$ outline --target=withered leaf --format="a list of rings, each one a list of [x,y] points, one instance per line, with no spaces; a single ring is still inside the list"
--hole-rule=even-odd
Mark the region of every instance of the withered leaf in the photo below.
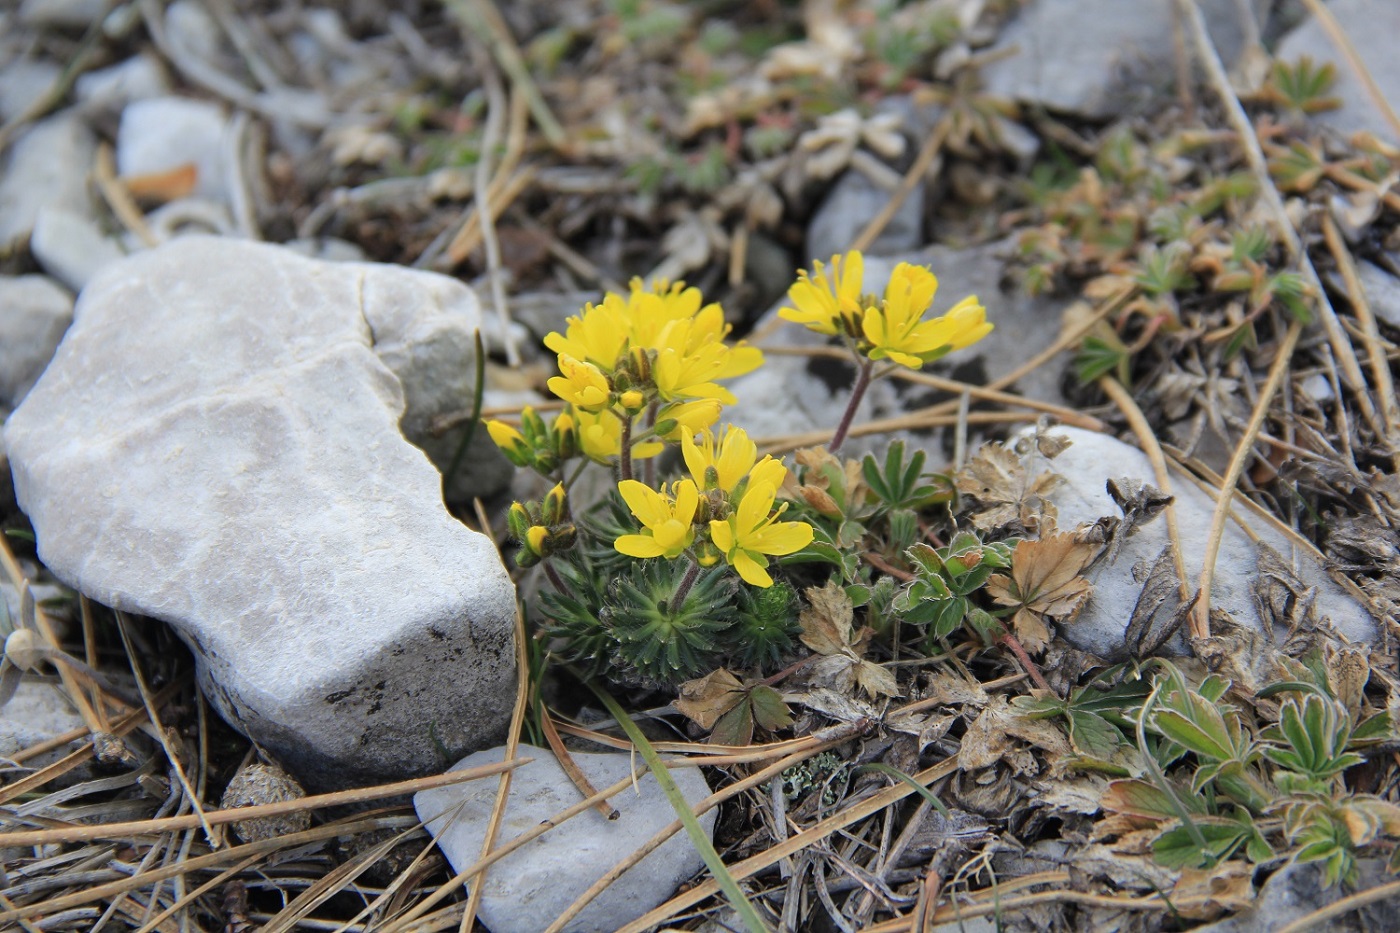
[[[719,717],[741,703],[745,697],[744,686],[737,676],[722,668],[701,678],[685,682],[680,686],[679,697],[675,703],[677,710],[707,730],[712,729]]]
[[[1180,601],[1180,586],[1169,542],[1159,553],[1147,575],[1125,632],[1125,645],[1130,657],[1140,659],[1152,656],[1178,631],[1196,601],[1195,597],[1183,608]],[[1165,618],[1160,617],[1165,606]]]
[[[1243,859],[1233,859],[1207,869],[1183,868],[1170,897],[1174,910],[1183,917],[1192,920],[1213,920],[1227,913],[1233,913],[1250,907],[1254,900],[1253,867]]]
[[[970,771],[994,765],[1009,754],[1018,740],[1028,743],[1046,753],[1053,766],[1065,762],[1072,756],[1073,750],[1061,730],[1049,721],[1032,719],[1011,708],[1005,697],[997,695],[969,726],[962,739],[958,761],[960,770]]]
[[[1017,454],[999,443],[992,442],[984,445],[955,476],[955,485],[959,492],[975,500],[982,507],[971,515],[971,521],[979,530],[988,531],[1017,524],[1027,528],[1037,528],[1045,524],[1053,525],[1056,513],[1053,505],[1043,497],[1062,480],[1057,474],[1046,472],[1030,477]]]
[[[822,656],[811,668],[808,680],[849,695],[858,687],[870,695],[899,696],[895,675],[881,666],[863,658],[873,633],[867,626],[853,632],[853,606],[844,589],[834,581],[829,581],[825,586],[809,588],[806,592],[810,605],[799,615],[802,642]]]
[[[1013,552],[1010,573],[993,575],[987,581],[987,592],[998,604],[1016,607],[1059,620],[1072,619],[1079,613],[1092,590],[1091,584],[1079,575],[1095,556],[1096,546],[1085,543],[1068,533],[1058,533],[1041,539],[1020,541]]]
[[[1142,526],[1148,523],[1174,501],[1174,497],[1163,493],[1151,485],[1126,477],[1115,480],[1110,478],[1106,482],[1106,491],[1123,513],[1123,519],[1114,530],[1105,559],[1109,564],[1115,560],[1125,541]]]

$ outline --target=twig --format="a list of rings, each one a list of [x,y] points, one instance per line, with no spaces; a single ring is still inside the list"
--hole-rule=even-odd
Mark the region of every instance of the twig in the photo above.
[[[1266,381],[1245,430],[1238,443],[1221,485],[1221,494],[1213,514],[1209,534],[1203,551],[1203,564],[1199,583],[1200,597],[1191,616],[1192,635],[1196,638],[1208,637],[1210,633],[1209,620],[1211,586],[1217,557],[1230,510],[1229,506],[1245,465],[1250,456],[1258,433],[1268,413],[1268,409],[1282,382],[1303,327],[1301,323],[1292,321],[1278,350]]]
[[[517,602],[514,631],[517,684],[516,696],[504,756],[505,761],[517,760],[520,736],[529,704],[529,661],[527,653],[528,642],[522,607]],[[481,853],[483,858],[490,854],[507,810],[513,772],[509,770],[501,772],[497,794],[482,844]],[[482,883],[473,884],[459,930],[466,933],[472,929],[485,888],[483,874]]]
[[[1367,350],[1372,376],[1377,387],[1381,414],[1386,430],[1382,440],[1392,446],[1392,458],[1396,470],[1400,472],[1400,452],[1395,449],[1397,434],[1400,430],[1400,408],[1385,349],[1381,340],[1375,316],[1359,279],[1354,261],[1343,241],[1335,222],[1329,214],[1323,214],[1323,236],[1342,276]]]
[[[117,177],[111,145],[103,141],[98,147],[94,167],[94,177],[105,201],[118,219],[148,247],[159,245],[160,240],[150,227],[127,186]]]
[[[952,118],[946,115],[940,120],[925,142],[897,188],[883,207],[866,225],[851,244],[850,250],[863,251],[869,248],[896,214],[904,202],[928,173],[951,130]]]
[[[503,278],[500,246],[496,235],[494,215],[489,200],[492,157],[502,135],[506,98],[499,77],[481,43],[477,41],[472,43],[475,58],[481,61],[488,103],[486,119],[475,169],[475,193],[476,215],[484,247],[489,285],[499,324],[508,364],[513,368],[519,368],[521,358],[511,331],[511,321]],[[474,914],[469,904],[466,917]]]
[[[253,819],[281,816],[303,810],[360,804],[488,777],[526,764],[533,759],[516,759],[386,784],[309,796],[297,799],[244,807],[205,811],[203,818],[192,815],[91,825],[77,825],[41,830],[0,833],[0,847],[32,846],[100,839],[126,839],[200,827],[203,822],[213,826]]]
[[[565,149],[568,141],[566,132],[553,115],[540,93],[518,48],[515,38],[495,7],[489,0],[448,0],[446,6],[462,23],[467,30],[489,38],[489,47],[500,66],[525,96],[535,121],[551,146],[557,150]]]
[[[914,788],[900,781],[791,837],[783,843],[729,866],[730,874],[737,880],[743,880],[759,872],[855,823],[876,813],[914,793]],[[677,895],[657,908],[622,928],[618,933],[642,933],[672,917],[677,913],[717,893],[718,884],[711,879]],[[953,756],[913,776],[913,781],[925,787],[958,771],[957,758]]]

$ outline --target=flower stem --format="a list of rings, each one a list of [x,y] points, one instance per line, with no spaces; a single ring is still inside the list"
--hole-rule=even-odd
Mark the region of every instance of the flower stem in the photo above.
[[[544,560],[541,565],[547,577],[558,593],[568,593],[568,588],[558,573],[550,564],[548,560]]]
[[[828,451],[834,455],[838,453],[848,433],[858,407],[871,381],[874,362],[862,356],[858,367],[856,380],[852,387],[848,404],[828,446]]]
[[[689,565],[687,570],[677,588],[672,600],[673,609],[681,607],[699,575],[700,565],[696,560],[688,557]]]
[[[619,480],[629,480],[633,478],[632,460],[630,450],[632,443],[631,433],[632,429],[632,420],[630,415],[621,415],[622,423],[620,439],[619,468]]]

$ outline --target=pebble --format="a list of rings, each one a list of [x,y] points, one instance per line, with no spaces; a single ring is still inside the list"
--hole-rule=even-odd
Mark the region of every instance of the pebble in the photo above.
[[[1369,131],[1393,145],[1400,144],[1400,137],[1381,112],[1318,21],[1311,17],[1280,41],[1275,59],[1293,65],[1303,56],[1309,56],[1317,67],[1329,61],[1334,65],[1336,80],[1328,94],[1342,102],[1341,108],[1320,112],[1309,118],[1315,125],[1325,127],[1345,137],[1359,131]],[[1327,6],[1353,45],[1360,60],[1378,86],[1383,97],[1395,108],[1400,103],[1400,59],[1395,55],[1394,38],[1400,31],[1400,5],[1390,0],[1334,0]]]
[[[27,25],[84,28],[106,15],[110,0],[24,0],[19,9],[20,20]]]
[[[196,166],[197,176],[194,195],[226,203],[229,199],[228,178],[229,167],[226,159],[228,120],[222,107],[212,102],[169,96],[138,100],[123,108],[116,144],[116,160],[119,173],[126,177],[163,173],[190,164]]]
[[[806,238],[807,258],[826,261],[831,255],[845,251],[870,221],[884,209],[895,193],[878,184],[865,173],[857,169],[848,169],[840,176],[811,219]],[[900,204],[895,214],[866,252],[873,255],[887,255],[915,250],[923,241],[922,232],[924,187],[921,182]]]
[[[74,96],[85,108],[117,111],[135,101],[165,96],[170,92],[169,81],[159,59],[149,53],[141,53],[109,67],[88,72],[78,77],[74,86]]]
[[[566,821],[497,862],[487,873],[479,917],[491,933],[537,933],[546,929],[582,892],[676,818],[676,813],[649,772],[609,801],[621,814],[610,822],[592,808]],[[666,901],[682,883],[703,869],[703,862],[683,829],[618,878],[565,928],[572,933],[611,933]],[[478,862],[499,787],[499,778],[493,777],[420,792],[413,797],[417,814],[427,825],[456,873]],[[583,798],[549,749],[521,745],[518,757],[533,759],[512,772],[510,795],[497,838],[497,846],[531,830]],[[628,776],[642,760],[635,755],[573,753],[573,759],[597,790],[605,788]],[[688,803],[694,805],[711,793],[698,768],[677,768],[669,771]],[[505,750],[499,747],[474,753],[453,766],[457,770],[503,761]],[[707,834],[712,834],[717,812],[712,809],[699,818]]]
[[[1393,328],[1400,329],[1400,279],[1369,261],[1361,260],[1357,265],[1359,279],[1368,302],[1375,317]]]
[[[1049,469],[1065,480],[1046,497],[1058,508],[1058,526],[1064,530],[1108,516],[1118,518],[1123,514],[1105,490],[1106,481],[1126,477],[1156,486],[1151,462],[1140,450],[1109,436],[1070,427],[1056,427],[1051,434],[1065,436],[1073,443],[1048,464],[1037,456],[1038,472]],[[1124,631],[1143,587],[1133,574],[1134,566],[1150,567],[1169,539],[1165,517],[1160,515],[1128,538],[1113,563],[1100,562],[1087,575],[1094,589],[1081,615],[1059,631],[1075,647],[1114,661],[1124,657]],[[1235,514],[1249,518],[1249,527],[1262,541],[1279,553],[1306,585],[1317,588],[1317,615],[1330,618],[1331,624],[1351,642],[1373,643],[1378,637],[1377,624],[1366,607],[1326,575],[1321,557],[1311,550],[1295,546],[1289,538],[1265,521],[1253,518],[1245,506],[1236,506]],[[1258,632],[1263,627],[1251,588],[1258,577],[1256,546],[1235,523],[1227,524],[1216,562],[1211,597],[1211,608],[1227,611],[1239,623]],[[1215,504],[1213,498],[1178,474],[1172,489],[1189,585],[1198,582]],[[1158,617],[1165,618],[1172,606],[1163,606]],[[1176,653],[1184,652],[1184,642],[1176,641]]]
[[[83,121],[69,110],[49,117],[32,125],[14,144],[4,173],[0,180],[0,256],[30,235],[39,212],[44,207],[68,209],[82,216],[91,216],[92,206],[86,179],[96,153],[96,139]]]
[[[45,207],[39,211],[30,240],[31,253],[44,271],[74,291],[79,292],[101,268],[122,258],[125,254],[118,243],[104,234],[95,223],[86,217],[69,210]]]
[[[1354,908],[1335,918],[1336,923],[1326,925],[1329,930],[1376,930],[1393,929],[1396,909],[1400,907],[1400,897],[1394,896],[1374,901],[1364,896],[1369,890],[1386,884],[1393,879],[1380,858],[1358,858],[1358,883],[1355,889],[1324,883],[1323,862],[1300,863],[1288,862],[1275,871],[1262,886],[1253,908],[1207,925],[1196,927],[1196,933],[1270,933],[1298,923],[1349,895],[1360,898],[1358,918]],[[1354,926],[1342,923],[1342,916],[1358,921]]]
[[[1172,4],[1166,0],[1125,4],[1122,0],[1041,0],[1025,5],[987,53],[989,64],[980,71],[986,93],[1088,119],[1109,120],[1164,99],[1174,71]],[[1244,48],[1238,0],[1201,0],[1200,6],[1215,43],[1228,67]]]
[[[108,266],[83,291],[72,328],[44,376],[3,428],[19,503],[33,522],[42,561],[60,580],[108,605],[169,622],[195,652],[201,684],[222,715],[311,787],[325,789],[426,773],[442,768],[441,748],[460,753],[497,741],[509,718],[514,685],[514,589],[493,543],[449,516],[442,503],[440,472],[401,434],[400,419],[424,424],[449,390],[431,372],[452,363],[457,384],[470,383],[475,301],[464,285],[442,276],[389,266],[319,262],[251,242],[188,236]]]
[[[52,682],[27,676],[19,685],[14,695],[0,711],[0,759],[10,759],[18,753],[32,746],[83,727],[85,723],[74,710],[61,688]],[[27,760],[21,764],[26,769],[42,767],[63,757],[69,750],[61,747],[38,758]]]
[[[16,277],[0,276],[0,407],[12,408],[18,405],[44,371],[72,320],[74,303],[72,295],[48,278],[37,274]]]
[[[45,60],[21,59],[10,64],[0,76],[0,120],[8,121],[18,116],[50,90],[61,74],[61,68],[55,63]]]

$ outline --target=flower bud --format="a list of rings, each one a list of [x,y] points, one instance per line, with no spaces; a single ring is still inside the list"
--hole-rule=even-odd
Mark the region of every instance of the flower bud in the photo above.
[[[517,467],[528,467],[532,460],[530,447],[525,438],[516,428],[502,421],[492,419],[485,422],[489,435],[508,460]]]
[[[634,389],[630,389],[620,393],[619,400],[623,408],[630,413],[635,413],[640,411],[645,405],[645,396],[641,391]]]
[[[552,438],[555,458],[560,461],[565,461],[573,458],[578,452],[578,434],[577,425],[573,414],[569,411],[564,411],[557,416],[552,426]]]
[[[541,519],[544,524],[552,526],[562,523],[568,515],[565,490],[562,484],[556,484],[546,495],[541,505]]]
[[[532,523],[529,511],[523,503],[516,501],[511,506],[507,514],[507,524],[513,538],[523,542]]]
[[[546,539],[550,531],[543,525],[533,525],[528,530],[522,543],[535,557],[545,557]]]

